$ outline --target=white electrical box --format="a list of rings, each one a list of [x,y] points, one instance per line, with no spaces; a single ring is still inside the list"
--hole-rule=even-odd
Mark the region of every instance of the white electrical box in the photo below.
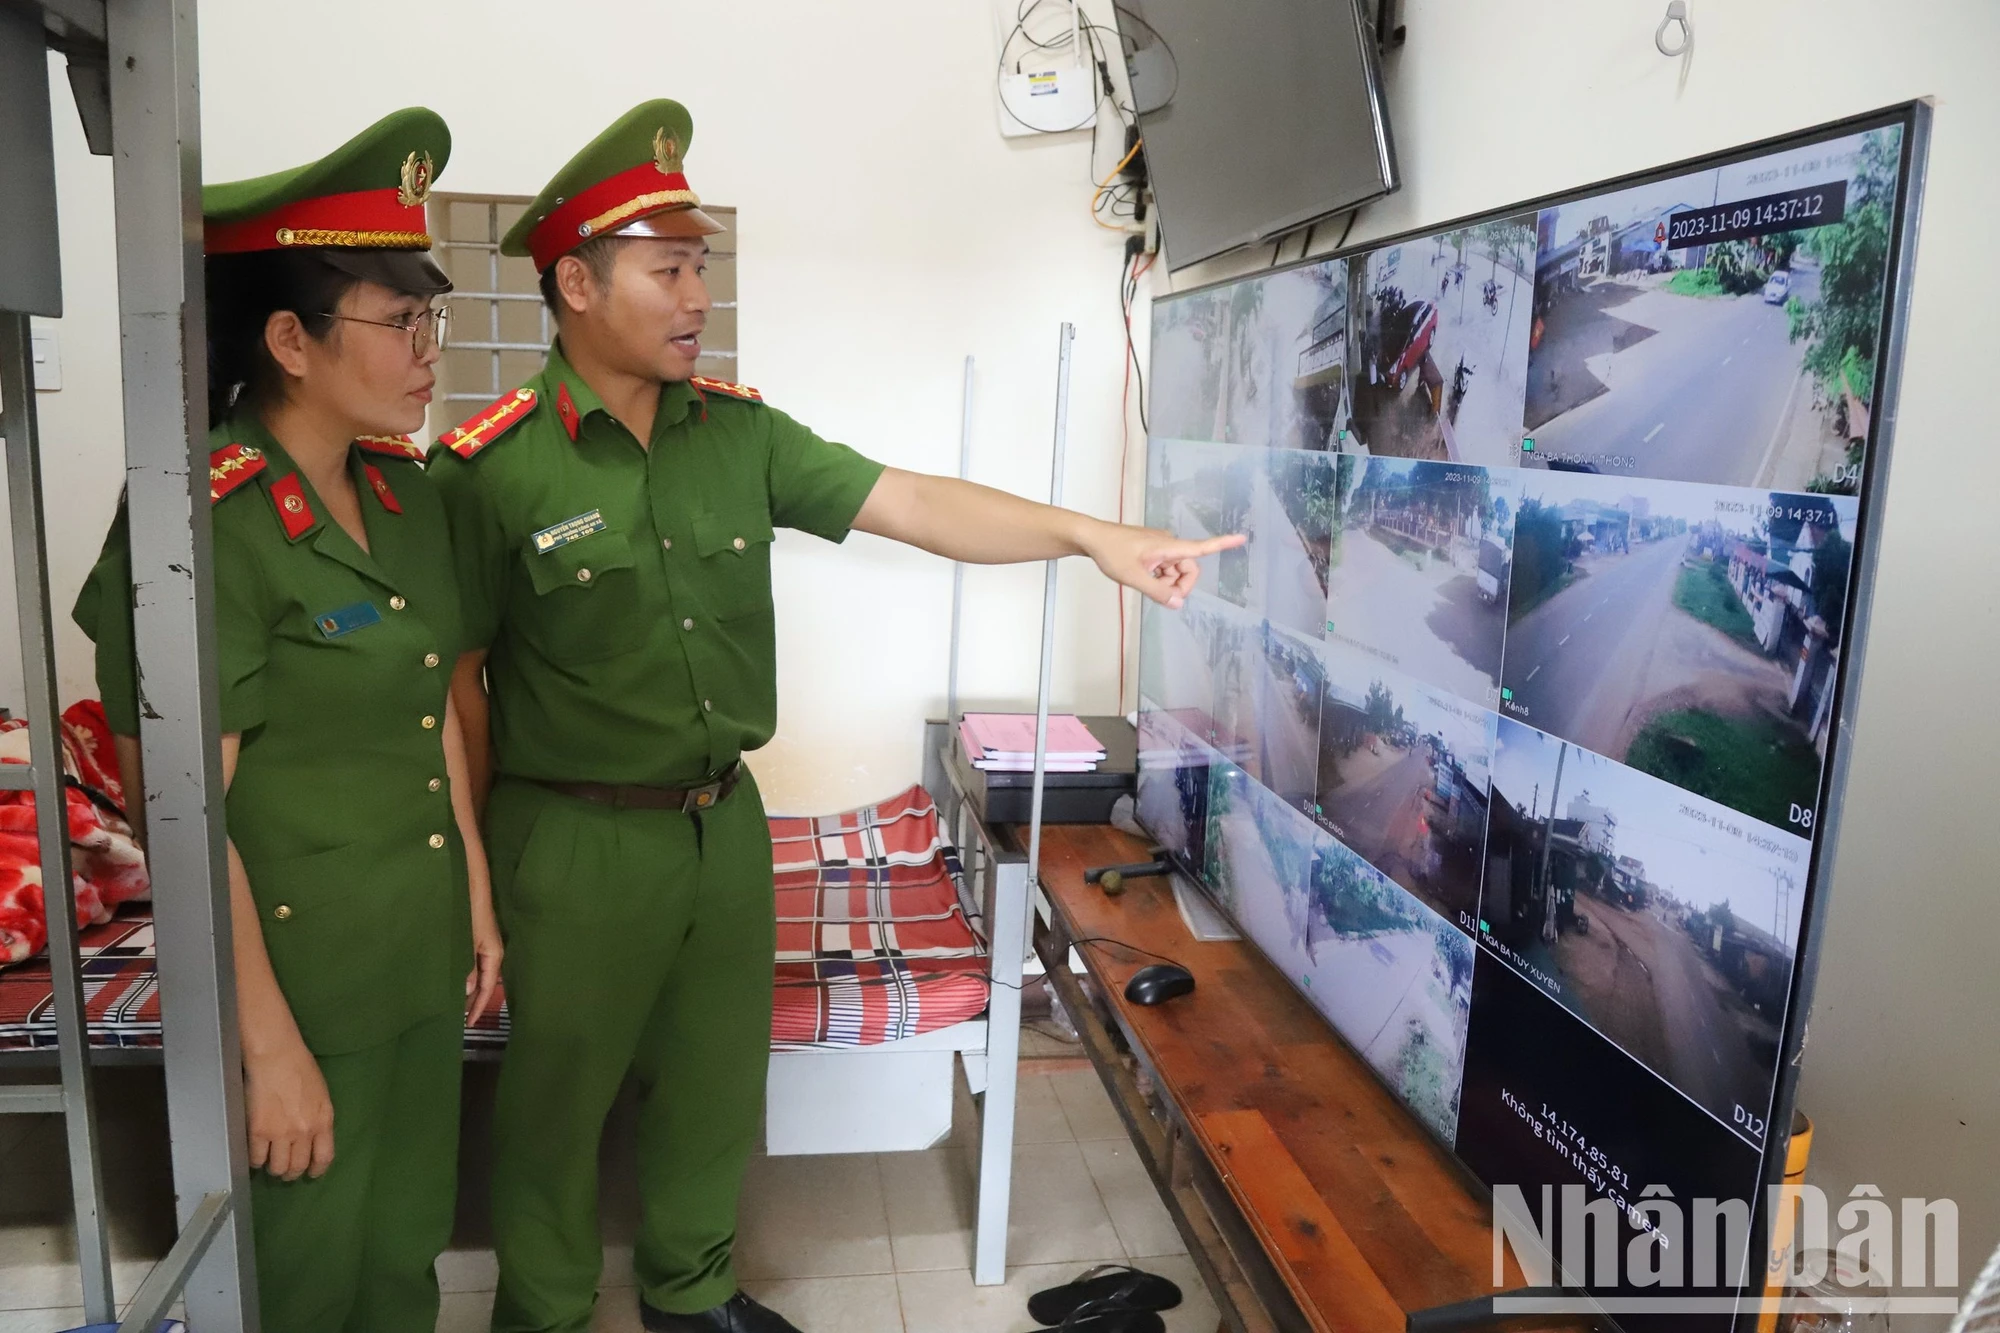
[[[1060,66],[1020,73],[1004,72],[999,76],[998,89],[1002,135],[1012,137],[1090,129],[1095,123],[1097,94],[1094,70],[1081,66]]]
[[[995,93],[999,127],[1004,137],[1017,137],[1085,130],[1094,127],[1099,99],[1098,76],[1081,29],[1077,0],[1039,0],[1024,5],[1022,0],[991,0],[997,46]]]

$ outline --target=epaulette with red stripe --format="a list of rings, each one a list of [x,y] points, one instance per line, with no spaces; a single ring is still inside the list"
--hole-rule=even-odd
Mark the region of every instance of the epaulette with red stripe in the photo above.
[[[213,505],[249,481],[267,466],[263,452],[252,446],[232,443],[212,452],[210,457],[211,473],[210,497]]]
[[[712,392],[759,404],[764,402],[763,395],[756,388],[700,376],[690,377],[689,384],[699,392],[704,393]]]
[[[419,447],[406,435],[383,436],[370,435],[357,437],[354,443],[365,451],[420,462],[425,458],[425,451]]]
[[[528,416],[536,405],[535,391],[524,387],[507,395],[440,437],[440,442],[463,459],[469,460]]]

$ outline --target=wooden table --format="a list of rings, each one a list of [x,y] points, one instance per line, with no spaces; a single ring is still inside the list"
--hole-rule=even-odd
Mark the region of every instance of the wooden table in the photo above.
[[[1118,898],[1082,881],[1086,868],[1147,859],[1145,845],[1104,825],[1045,827],[1041,879],[1055,919],[1035,940],[1038,951],[1097,1068],[1232,1328],[1239,1333],[1307,1329],[1336,1333],[1401,1333],[1408,1312],[1493,1295],[1490,1208],[1483,1193],[1249,941],[1198,943],[1189,935],[1165,878],[1133,880]],[[1194,973],[1195,992],[1157,1007],[1132,1006],[1121,993],[1131,974],[1154,960],[1108,944],[1080,944],[1092,994],[1068,967],[1071,942],[1106,936],[1173,958]],[[1581,1330],[1591,1322],[1539,1319],[1510,1322],[1513,1329]],[[1508,1252],[1508,1289],[1527,1284]]]

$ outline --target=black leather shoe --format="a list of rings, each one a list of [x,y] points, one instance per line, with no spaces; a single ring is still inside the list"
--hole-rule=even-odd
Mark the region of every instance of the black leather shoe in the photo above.
[[[641,1298],[639,1305],[642,1326],[653,1333],[802,1333],[792,1323],[739,1291],[726,1303],[696,1314],[672,1314],[652,1308]]]

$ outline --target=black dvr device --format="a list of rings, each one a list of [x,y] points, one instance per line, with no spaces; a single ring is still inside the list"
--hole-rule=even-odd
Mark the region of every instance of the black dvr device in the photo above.
[[[1135,727],[1119,716],[1084,716],[1079,718],[1106,750],[1106,759],[1091,773],[1046,773],[1043,810],[1045,824],[1108,824],[1115,801],[1134,790],[1137,754]],[[976,812],[989,824],[1024,824],[1030,821],[1034,775],[1030,772],[988,772],[973,767],[954,726],[946,757]]]

